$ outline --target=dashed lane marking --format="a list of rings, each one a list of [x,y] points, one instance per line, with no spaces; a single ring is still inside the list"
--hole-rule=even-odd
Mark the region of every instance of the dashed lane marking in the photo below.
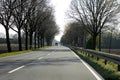
[[[20,67],[19,67],[8,72],[8,73],[12,73],[21,69],[25,67],[24,65]]]

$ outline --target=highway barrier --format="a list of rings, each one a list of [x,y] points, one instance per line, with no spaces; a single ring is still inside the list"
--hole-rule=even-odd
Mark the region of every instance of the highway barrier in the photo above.
[[[80,51],[81,53],[86,54],[91,57],[97,57],[97,59],[98,61],[100,57],[101,58],[105,60],[104,63],[107,64],[107,61],[113,62],[117,64],[118,64],[118,71],[120,71],[120,56],[118,55],[111,54],[103,52],[93,51],[95,50],[84,49],[77,47],[72,47],[75,49]]]

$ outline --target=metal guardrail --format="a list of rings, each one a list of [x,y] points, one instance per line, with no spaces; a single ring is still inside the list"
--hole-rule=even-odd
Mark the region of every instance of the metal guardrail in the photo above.
[[[105,59],[105,63],[106,65],[107,61],[113,62],[117,64],[118,64],[118,71],[120,71],[120,56],[118,55],[119,56],[115,55],[109,54],[108,53],[100,52],[95,51],[86,49],[82,49],[78,47],[73,47],[76,49],[84,53],[89,54],[98,58],[102,58]]]

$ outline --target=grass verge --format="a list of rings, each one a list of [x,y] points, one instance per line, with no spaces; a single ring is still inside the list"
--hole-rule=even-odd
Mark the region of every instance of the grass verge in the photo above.
[[[15,55],[22,54],[33,51],[31,50],[26,50],[22,51],[12,52],[4,53],[0,54],[0,58],[5,57],[11,56]]]
[[[79,51],[72,48],[71,48],[76,54],[84,60],[96,70],[105,80],[120,80],[120,72],[118,71],[117,70],[117,64],[111,62],[107,62],[107,64],[104,64],[105,59],[104,61],[104,59],[100,59],[97,61],[96,57],[91,57],[87,55],[82,53]]]
[[[11,56],[22,54],[29,52],[38,50],[42,50],[46,48],[48,48],[48,46],[46,46],[42,48],[38,48],[30,50],[19,51],[13,52],[4,53],[0,54],[0,58]]]

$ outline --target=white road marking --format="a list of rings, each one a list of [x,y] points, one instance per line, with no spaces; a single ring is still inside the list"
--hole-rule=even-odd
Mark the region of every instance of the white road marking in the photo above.
[[[72,51],[72,54],[73,52],[75,56],[87,67],[90,72],[94,75],[97,80],[105,80],[101,78],[98,76],[98,73],[97,75],[95,71],[93,71],[92,67],[91,67],[83,60],[77,55]]]
[[[25,67],[24,65],[20,67],[19,67],[8,72],[9,74],[19,70]],[[44,58],[45,57],[42,57],[38,58],[38,60],[40,60]],[[51,54],[49,53],[47,56],[49,56]],[[54,52],[54,51],[53,50],[53,52]]]
[[[50,53],[48,54],[44,57],[41,57],[37,59],[40,60],[44,58],[45,58],[45,57],[50,55]]]
[[[26,66],[22,65],[24,66],[19,67],[8,72],[8,73],[12,73],[19,70],[20,69],[24,68]]]
[[[45,57],[42,57],[38,58],[38,60],[40,60],[44,58]]]
[[[46,55],[49,56],[51,54]]]

